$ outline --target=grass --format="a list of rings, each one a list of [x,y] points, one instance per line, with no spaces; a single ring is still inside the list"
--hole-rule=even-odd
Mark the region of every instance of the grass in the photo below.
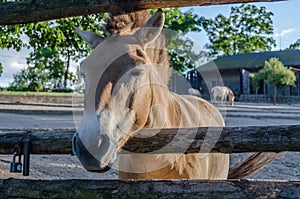
[[[29,92],[13,91],[0,91],[0,94],[3,95],[28,95],[45,96],[72,96],[76,95],[80,96],[84,94],[67,93],[51,92]]]

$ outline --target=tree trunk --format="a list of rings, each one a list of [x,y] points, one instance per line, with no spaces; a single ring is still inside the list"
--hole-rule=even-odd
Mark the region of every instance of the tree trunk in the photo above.
[[[278,86],[274,85],[274,91],[273,96],[273,100],[274,106],[277,102],[277,87]]]
[[[67,82],[69,74],[70,60],[70,56],[68,52],[67,57],[66,70],[64,76],[64,88],[67,88]]]

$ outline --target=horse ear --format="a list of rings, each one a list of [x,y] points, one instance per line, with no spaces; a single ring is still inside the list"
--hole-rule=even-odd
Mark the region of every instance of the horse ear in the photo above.
[[[76,27],[74,27],[74,30],[87,42],[92,49],[96,48],[96,46],[104,40],[104,37],[101,36],[95,33],[81,30]]]
[[[162,10],[163,9],[158,9],[158,10],[153,16],[148,19],[145,23],[135,34],[138,40],[141,44],[143,46],[147,45],[149,43],[157,38],[161,32],[163,27],[165,18],[164,19],[164,14]]]

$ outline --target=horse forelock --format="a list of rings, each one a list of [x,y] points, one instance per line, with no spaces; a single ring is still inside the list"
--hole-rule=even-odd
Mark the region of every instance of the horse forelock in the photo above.
[[[116,11],[112,11],[108,20],[106,23],[106,29],[111,35],[113,34],[117,34],[122,35],[136,30],[141,27],[146,22],[150,15],[148,10],[133,11],[129,12],[123,9],[118,8],[120,9],[116,9]]]
[[[117,7],[110,15],[109,19],[106,24],[106,30],[112,35],[121,35],[132,34],[136,31],[143,26],[150,16],[149,14],[149,10],[134,11],[135,6],[131,4],[130,5]],[[166,46],[166,41],[165,36],[161,33],[158,38],[147,46],[146,49],[144,49],[151,62],[151,63],[161,66],[157,68],[157,69],[163,80],[167,84],[171,75],[171,69],[169,61],[169,57],[168,52]],[[137,61],[136,57],[132,56]]]

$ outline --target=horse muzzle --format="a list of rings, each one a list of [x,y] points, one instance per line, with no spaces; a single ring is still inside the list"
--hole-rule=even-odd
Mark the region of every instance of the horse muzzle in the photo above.
[[[86,148],[82,142],[77,132],[76,132],[73,137],[72,142],[72,146],[73,154],[77,156],[81,163],[83,167],[87,170],[91,172],[97,172],[102,173],[107,171],[110,170],[110,166],[106,166],[102,168],[101,169],[100,163]]]

